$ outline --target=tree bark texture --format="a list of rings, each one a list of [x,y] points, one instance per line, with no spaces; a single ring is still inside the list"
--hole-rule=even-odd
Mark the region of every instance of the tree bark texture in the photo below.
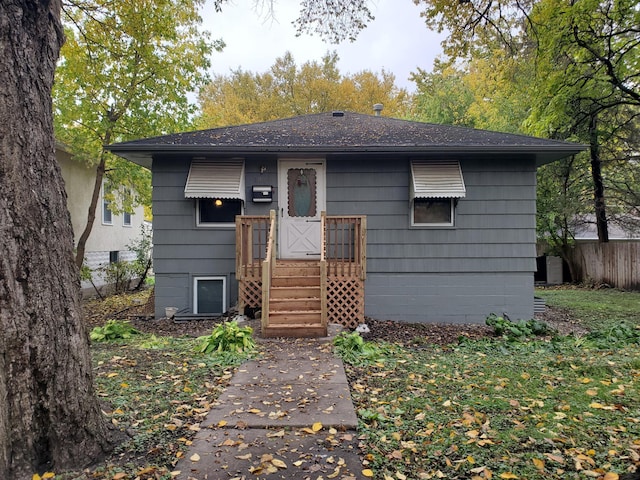
[[[28,479],[37,471],[60,470],[85,466],[101,457],[110,447],[107,428],[94,391],[88,339],[81,317],[79,278],[73,259],[73,237],[61,172],[56,161],[52,119],[51,90],[56,62],[63,39],[60,17],[61,0],[1,0],[0,5],[0,169],[0,478],[17,480]]]
[[[599,242],[604,243],[609,242],[608,225],[605,200],[604,185],[602,174],[598,134],[597,115],[592,113],[589,126],[590,148],[591,171],[594,190],[594,205],[597,230]]]

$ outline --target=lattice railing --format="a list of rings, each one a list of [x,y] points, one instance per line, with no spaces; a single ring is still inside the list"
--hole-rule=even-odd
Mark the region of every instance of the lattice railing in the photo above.
[[[364,283],[366,276],[366,216],[327,216],[323,211],[321,220],[323,236],[321,250],[321,283],[324,293],[323,316],[326,322],[340,324],[348,328],[354,328],[364,321]]]

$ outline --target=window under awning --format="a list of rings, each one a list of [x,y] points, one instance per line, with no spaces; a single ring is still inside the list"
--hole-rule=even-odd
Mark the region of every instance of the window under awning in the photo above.
[[[411,160],[411,167],[412,180],[411,187],[411,200],[418,198],[462,198],[466,196],[466,191],[461,168],[458,160],[444,161],[433,161]]]
[[[189,174],[186,183],[184,192],[185,198],[215,198],[238,199],[245,200],[244,159],[232,159],[219,161],[215,161],[202,159],[194,159],[191,164]]]

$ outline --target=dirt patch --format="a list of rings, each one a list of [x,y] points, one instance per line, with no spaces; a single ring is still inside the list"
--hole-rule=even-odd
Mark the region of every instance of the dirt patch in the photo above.
[[[85,318],[88,329],[103,325],[109,319],[129,320],[135,328],[144,333],[166,336],[187,336],[196,337],[210,334],[215,326],[232,318],[233,314],[207,319],[187,320],[153,319],[151,307],[153,296],[149,292],[127,296],[112,297],[102,302],[95,300],[84,302]],[[444,324],[408,323],[389,320],[379,320],[367,318],[366,322],[371,332],[361,334],[364,339],[374,341],[385,341],[418,346],[426,344],[434,344],[445,345],[458,343],[461,338],[476,339],[493,336],[493,330],[485,325],[477,324]],[[569,310],[547,306],[544,313],[535,315],[538,319],[547,323],[561,335],[575,334],[580,335],[589,332],[572,315]],[[251,319],[248,323],[255,331],[259,330],[259,321]]]

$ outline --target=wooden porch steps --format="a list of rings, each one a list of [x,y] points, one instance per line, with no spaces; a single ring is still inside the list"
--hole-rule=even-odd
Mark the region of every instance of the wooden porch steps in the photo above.
[[[277,337],[281,336],[294,337],[317,337],[326,335],[326,328],[322,323],[321,286],[319,261],[277,261],[273,274],[269,299],[269,317],[267,326],[263,328],[262,335],[266,337]]]

